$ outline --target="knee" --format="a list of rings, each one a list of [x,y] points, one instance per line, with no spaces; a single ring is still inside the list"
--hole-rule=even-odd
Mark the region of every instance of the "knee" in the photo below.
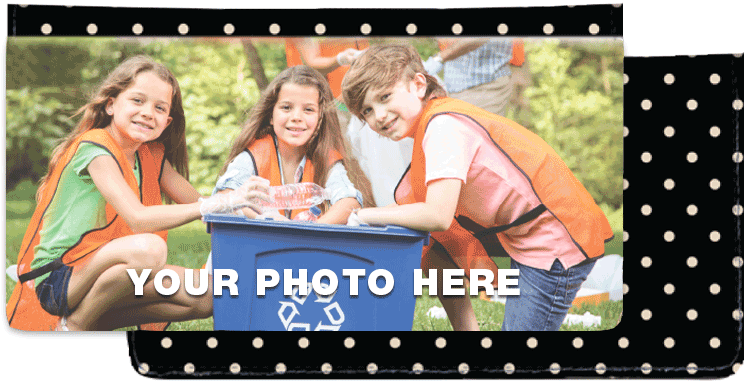
[[[157,269],[161,269],[166,265],[168,252],[166,242],[159,236],[152,234],[143,234],[138,236],[134,239],[133,246],[133,251],[131,263],[140,268]]]
[[[206,294],[199,297],[196,297],[196,299],[192,306],[192,318],[198,319],[202,319],[210,317],[213,315],[213,296],[210,294]]]

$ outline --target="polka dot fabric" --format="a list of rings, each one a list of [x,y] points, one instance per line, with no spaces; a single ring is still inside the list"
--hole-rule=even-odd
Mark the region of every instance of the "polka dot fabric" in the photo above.
[[[723,377],[734,373],[742,363],[744,308],[738,281],[743,281],[742,219],[743,143],[743,56],[714,55],[692,57],[626,58],[624,131],[625,161],[625,310],[620,324],[612,330],[597,332],[498,333],[412,332],[289,333],[251,332],[127,332],[131,363],[140,375],[161,378],[402,378],[541,378],[586,377],[699,378]],[[462,35],[552,37],[622,37],[622,5],[609,5],[450,10],[371,10],[359,12],[340,10],[305,10],[305,18],[281,17],[276,10],[196,10],[30,6],[9,6],[9,36],[270,36],[383,35],[408,36]],[[248,23],[248,19],[265,21]]]

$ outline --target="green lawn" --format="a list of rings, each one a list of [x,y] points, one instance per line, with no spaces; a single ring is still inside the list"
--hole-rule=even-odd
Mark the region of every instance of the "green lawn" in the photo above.
[[[206,261],[210,248],[210,237],[206,232],[205,225],[198,221],[170,231],[168,245],[169,250],[168,263],[193,268],[200,268]],[[15,263],[22,239],[34,207],[28,190],[16,190],[6,194],[6,268]],[[413,327],[414,331],[439,331],[452,330],[449,320],[431,318],[425,313],[434,306],[441,307],[438,298],[427,295],[426,292],[417,299]],[[488,302],[477,297],[472,299],[472,304],[478,319],[481,330],[499,331],[501,326],[504,313],[504,305],[496,302]],[[602,325],[590,330],[602,330],[614,328],[622,310],[622,301],[609,301],[596,306],[586,305],[582,308],[571,308],[570,313],[583,314],[587,311],[594,315],[602,316]],[[622,255],[622,209],[609,217],[615,229],[615,239],[608,244],[606,254],[616,253]],[[167,330],[213,330],[213,318],[174,323]],[[15,284],[10,279],[6,279],[6,303]],[[563,325],[562,331],[576,331],[585,329],[581,324],[572,326]],[[495,260],[500,268],[508,268],[509,259],[502,258]]]

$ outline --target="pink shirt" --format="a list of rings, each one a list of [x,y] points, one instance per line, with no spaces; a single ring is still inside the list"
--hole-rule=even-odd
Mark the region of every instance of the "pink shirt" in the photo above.
[[[511,223],[541,203],[526,176],[497,147],[485,130],[469,118],[455,114],[437,116],[429,124],[422,142],[426,160],[426,172],[425,181],[427,185],[434,180],[450,178],[463,180],[463,184],[460,193],[456,215],[467,217],[484,227],[492,227]],[[505,231],[504,247],[514,260],[522,264],[548,271],[557,258],[566,269],[586,259],[577,247],[563,225],[548,210],[526,224],[513,227]]]

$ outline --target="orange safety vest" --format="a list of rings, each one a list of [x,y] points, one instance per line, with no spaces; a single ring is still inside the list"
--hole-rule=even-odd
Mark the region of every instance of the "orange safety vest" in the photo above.
[[[276,144],[271,135],[267,135],[262,138],[255,141],[246,150],[250,155],[255,166],[258,176],[269,180],[271,186],[282,186],[281,173],[281,168],[278,160]],[[315,172],[312,162],[309,158],[306,158],[301,182],[314,182]],[[338,152],[334,150],[329,155],[329,166],[343,159],[342,155]],[[290,218],[293,218],[299,213],[306,209],[298,209],[292,211]]]
[[[532,220],[547,210],[564,226],[579,251],[588,259],[604,255],[604,243],[613,238],[613,233],[606,217],[583,185],[550,146],[535,134],[507,118],[495,115],[463,101],[450,98],[437,98],[429,101],[412,131],[415,143],[411,162],[395,191],[395,199],[400,204],[426,202],[425,167],[425,154],[421,145],[429,122],[436,116],[447,113],[463,115],[479,124],[491,138],[500,152],[511,160],[529,181],[541,204],[512,222],[486,229],[465,216],[456,217],[447,231],[431,233],[431,237],[444,246],[458,266],[466,270],[486,266],[495,273],[496,267],[488,255],[497,256],[497,248],[507,240],[503,231]],[[423,256],[423,268],[427,262]]]
[[[34,256],[34,249],[39,243],[41,230],[44,224],[43,216],[55,195],[62,172],[73,157],[81,143],[88,142],[102,147],[111,153],[117,162],[128,184],[145,206],[162,204],[159,182],[164,158],[164,148],[162,144],[154,142],[141,146],[137,153],[140,160],[141,182],[140,189],[132,171],[126,172],[129,168],[128,163],[121,149],[105,129],[91,129],[75,140],[68,150],[63,154],[48,181],[24,237],[17,261],[19,279],[6,306],[6,315],[11,327],[18,329],[35,331],[54,330],[60,318],[47,313],[41,306],[35,291],[34,279],[63,265],[73,266],[79,264],[102,246],[112,240],[134,234],[123,219],[110,204],[106,204],[106,220],[108,224],[103,227],[85,233],[74,246],[70,248],[59,258],[42,267],[32,271],[30,265]],[[155,323],[141,326],[153,330],[165,330],[169,323]],[[167,241],[167,230],[155,233]]]
[[[323,57],[334,57],[346,49],[351,48],[359,50],[363,50],[369,47],[369,43],[364,39],[343,39],[331,38],[319,42],[319,55]],[[347,66],[341,66],[330,72],[326,75],[334,97],[339,99],[342,92],[341,84],[345,75],[349,68],[348,64]],[[285,45],[285,49],[288,67],[305,64],[302,59],[301,55],[294,44],[288,38]]]

